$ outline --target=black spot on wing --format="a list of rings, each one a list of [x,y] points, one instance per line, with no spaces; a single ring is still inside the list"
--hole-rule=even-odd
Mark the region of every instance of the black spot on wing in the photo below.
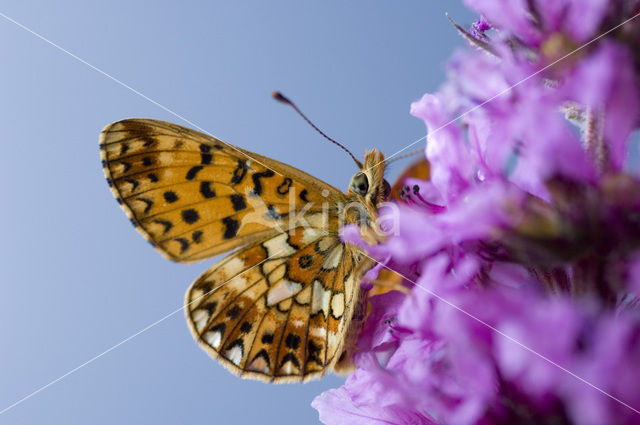
[[[240,328],[240,331],[243,333],[248,333],[250,332],[252,328],[252,324],[250,322],[246,321],[244,322],[243,322]]]
[[[288,193],[290,189],[292,183],[292,179],[288,177],[285,177],[283,181],[277,188],[277,193],[281,195],[284,195]]]
[[[173,226],[173,225],[170,221],[158,219],[156,220],[153,221],[153,222],[161,225],[165,227],[164,228],[163,235],[168,233],[171,229]]]
[[[181,254],[185,252],[189,249],[190,245],[188,240],[184,238],[175,238],[174,240],[180,244],[180,252]]]
[[[211,186],[211,182],[207,181],[203,181],[200,185],[200,192],[204,198],[208,199],[216,196],[215,192]]]
[[[226,313],[229,318],[233,320],[234,319],[238,318],[242,310],[238,305],[235,305]]]
[[[280,364],[280,368],[282,368],[285,363],[290,362],[297,368],[301,368],[299,362],[297,358],[293,353],[289,352],[283,357],[281,362]]]
[[[131,190],[131,192],[135,192],[135,191],[139,185],[139,183],[137,180],[133,179],[125,179],[125,183],[126,182],[132,185]]]
[[[148,148],[154,146],[157,142],[153,137],[149,136],[142,136],[141,139],[144,140],[143,147]]]
[[[246,209],[246,203],[243,195],[239,194],[232,194],[230,197],[232,205],[235,211],[240,211]]]
[[[299,266],[303,269],[309,268],[313,263],[313,256],[309,255],[303,255],[298,258],[298,260]]]
[[[183,221],[187,223],[188,224],[192,224],[198,221],[200,217],[198,213],[195,209],[186,209],[181,212],[182,217]]]
[[[212,163],[213,155],[209,153],[201,153],[201,164],[204,165],[208,165]]]
[[[251,176],[254,184],[254,187],[251,193],[252,195],[259,196],[262,194],[262,185],[260,179],[265,178],[269,178],[275,175],[274,171],[268,169],[262,172],[255,173]]]
[[[186,175],[186,179],[191,181],[195,179],[198,172],[202,170],[203,168],[202,164],[197,166],[195,166],[188,170],[187,174]]]
[[[305,202],[309,202],[308,198],[307,200],[307,195],[308,193],[306,189],[304,189],[300,192],[299,197],[300,199]]]
[[[238,159],[236,169],[234,169],[232,178],[231,179],[231,183],[233,184],[237,184],[241,182],[247,174],[248,168],[246,161],[242,159]]]
[[[149,178],[150,182],[155,183],[159,181],[159,180],[156,174],[154,173],[150,173],[146,176]]]
[[[239,228],[239,222],[231,217],[226,217],[221,220],[225,227],[225,231],[223,237],[226,239],[230,239],[236,236]]]
[[[143,213],[147,214],[153,205],[153,200],[145,198],[140,197],[135,199],[144,203],[145,203],[145,207],[143,211]]]
[[[169,191],[171,190],[164,192],[163,196],[166,202],[168,203],[172,203],[176,202],[179,198],[177,194],[173,191]]]
[[[289,333],[285,339],[285,345],[289,348],[294,350],[298,348],[300,344],[301,340],[300,336],[296,335],[292,333]]]
[[[121,161],[120,163],[124,168],[122,172],[123,174],[127,172],[131,168],[131,164],[130,163],[125,161]]]
[[[209,316],[212,316],[215,311],[215,310],[217,307],[217,302],[213,301],[212,302],[208,302],[201,305],[197,308],[204,309],[208,312]]]
[[[142,164],[145,166],[149,166],[153,165],[154,162],[152,157],[149,157],[147,156],[142,158]]]
[[[274,337],[273,333],[267,333],[264,333],[261,338],[261,342],[265,344],[272,344],[274,339]]]
[[[319,356],[322,351],[322,347],[316,344],[313,340],[309,340],[308,347],[308,355],[307,362],[311,361],[315,363],[320,366],[323,366],[323,364],[319,357]]]
[[[202,290],[204,294],[208,294],[212,289],[212,286],[210,282],[209,282],[203,281],[205,282],[201,282],[197,287]]]

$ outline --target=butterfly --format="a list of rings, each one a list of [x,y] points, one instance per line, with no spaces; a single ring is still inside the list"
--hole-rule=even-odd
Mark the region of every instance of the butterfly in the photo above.
[[[361,278],[374,264],[362,249],[341,241],[339,231],[345,224],[356,223],[366,241],[378,241],[376,223],[378,207],[389,195],[390,188],[384,177],[384,156],[375,149],[366,153],[362,164],[354,158],[362,170],[354,174],[346,194],[300,170],[270,158],[228,144],[206,134],[171,123],[150,119],[126,119],[108,125],[101,133],[100,146],[103,169],[113,194],[137,230],[168,259],[178,262],[193,262],[232,251],[197,278],[186,293],[185,312],[189,327],[196,341],[211,356],[238,375],[277,383],[303,381],[321,376],[330,370],[340,373],[352,370],[351,358],[366,312],[366,293],[360,286]]]

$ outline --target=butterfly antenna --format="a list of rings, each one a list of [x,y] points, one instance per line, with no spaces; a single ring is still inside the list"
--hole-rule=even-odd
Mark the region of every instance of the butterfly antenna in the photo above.
[[[290,106],[312,127],[321,135],[326,139],[338,146],[348,153],[360,169],[363,169],[363,164],[343,145],[328,136],[317,127],[314,123],[310,121],[302,111],[290,100],[279,92],[276,91],[272,93],[272,97],[281,102],[286,104]]]

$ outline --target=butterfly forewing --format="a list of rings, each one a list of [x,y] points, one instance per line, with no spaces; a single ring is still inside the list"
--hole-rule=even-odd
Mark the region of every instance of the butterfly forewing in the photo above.
[[[129,119],[106,126],[101,137],[101,154],[106,175],[113,192],[138,230],[167,257],[176,261],[195,261],[221,253],[262,238],[272,233],[274,228],[299,218],[302,212],[321,210],[323,203],[332,205],[343,196],[339,191],[290,166],[232,146],[205,134],[166,122],[146,119]]]

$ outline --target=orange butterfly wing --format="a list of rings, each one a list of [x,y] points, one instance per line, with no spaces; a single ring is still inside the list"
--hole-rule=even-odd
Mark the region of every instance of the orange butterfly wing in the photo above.
[[[240,149],[197,131],[166,122],[147,119],[128,119],[108,125],[101,134],[100,145],[104,171],[113,193],[139,232],[169,259],[176,261],[197,261],[260,240],[274,233],[274,228],[290,225],[307,212],[320,210],[324,204],[334,205],[343,199],[343,194],[336,189],[295,168],[266,157]]]

